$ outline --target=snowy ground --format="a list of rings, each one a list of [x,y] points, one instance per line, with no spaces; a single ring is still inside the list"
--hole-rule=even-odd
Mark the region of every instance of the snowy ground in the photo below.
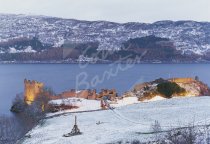
[[[146,102],[142,102],[128,105],[119,103],[118,107],[113,110],[98,111],[94,112],[76,113],[73,114],[71,113],[58,117],[51,118],[46,120],[46,123],[42,126],[38,126],[28,133],[31,135],[31,138],[25,138],[23,144],[103,144],[113,142],[120,140],[131,140],[138,139],[142,141],[146,141],[152,137],[152,135],[140,135],[139,132],[151,132],[151,125],[157,119],[164,130],[179,126],[185,126],[190,123],[194,122],[194,124],[203,124],[210,123],[210,97],[189,97],[187,98],[178,98],[168,99],[156,101]],[[78,125],[80,129],[83,134],[77,136],[66,138],[62,137],[62,135],[70,132],[74,124],[74,116],[77,115],[78,121]],[[96,124],[99,120],[102,124],[98,125]],[[132,98],[126,102],[130,102],[135,98]]]
[[[67,98],[69,99],[57,100],[53,100],[48,103],[54,104],[61,105],[61,104],[77,106],[79,108],[75,109],[60,111],[55,113],[51,113],[47,114],[47,117],[59,114],[71,112],[79,112],[88,111],[97,110],[101,110],[101,102],[98,100],[89,100],[81,98]],[[120,107],[137,103],[139,103],[138,98],[136,97],[127,97],[122,99],[115,102],[110,102],[110,106],[113,107]],[[157,100],[155,97],[153,100]]]
[[[69,99],[59,100],[54,100],[50,101],[51,104],[55,104],[59,105],[63,103],[63,104],[67,105],[71,105],[79,107],[76,109],[66,110],[57,112],[55,113],[51,113],[47,114],[47,117],[59,114],[71,112],[80,112],[84,111],[99,110],[101,109],[100,105],[100,101],[94,100],[88,100],[80,98],[67,98]]]

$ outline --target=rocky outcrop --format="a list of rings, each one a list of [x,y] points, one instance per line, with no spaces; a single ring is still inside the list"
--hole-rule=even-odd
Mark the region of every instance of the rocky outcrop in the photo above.
[[[169,81],[177,83],[180,87],[184,88],[187,92],[187,95],[192,96],[200,96],[209,95],[209,89],[207,85],[200,81],[192,78],[172,78],[174,79],[169,79]]]
[[[210,90],[208,86],[202,82],[197,79],[191,78],[181,78],[163,79],[161,78],[154,81],[135,85],[132,91],[126,93],[124,96],[132,96],[134,95],[138,97],[140,101],[148,100],[153,98],[157,96],[159,96],[167,98],[184,96],[182,97],[189,96],[209,96],[210,94]],[[160,89],[161,85],[163,85],[163,93]]]

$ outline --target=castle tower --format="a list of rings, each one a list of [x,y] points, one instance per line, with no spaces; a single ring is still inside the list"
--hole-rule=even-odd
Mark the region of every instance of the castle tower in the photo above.
[[[33,81],[32,81],[25,79],[24,82],[24,99],[25,103],[29,104],[30,105],[37,97],[42,91],[44,86],[44,84],[39,82]]]

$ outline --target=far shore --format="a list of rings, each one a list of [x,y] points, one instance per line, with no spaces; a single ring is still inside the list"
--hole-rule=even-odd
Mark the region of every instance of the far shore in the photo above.
[[[57,61],[0,61],[0,64],[129,64],[129,63],[125,61],[126,62],[121,61],[123,62],[73,62]],[[210,64],[210,61],[205,61],[207,62],[145,62],[131,63],[134,64]]]

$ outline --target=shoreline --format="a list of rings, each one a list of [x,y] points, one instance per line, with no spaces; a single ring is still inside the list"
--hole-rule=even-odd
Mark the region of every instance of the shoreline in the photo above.
[[[133,62],[135,63],[128,62],[124,61],[126,62],[121,61],[123,62],[115,62],[117,61],[109,62],[71,62],[55,61],[57,62],[53,61],[14,61],[16,62],[12,61],[0,61],[0,64],[89,64],[93,65],[96,64],[94,65],[101,64],[210,64],[210,62],[157,62],[159,63],[153,62]]]

